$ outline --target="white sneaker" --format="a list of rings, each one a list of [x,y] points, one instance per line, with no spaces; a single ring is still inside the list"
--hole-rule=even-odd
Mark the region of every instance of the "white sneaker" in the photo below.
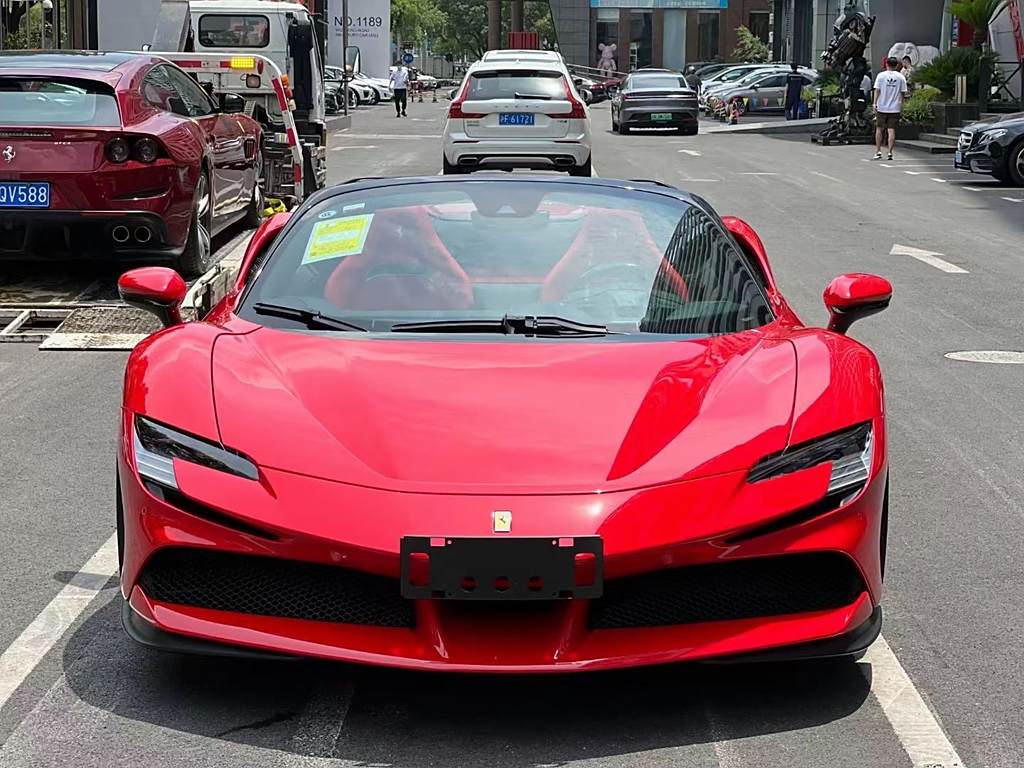
[[[881,152],[876,152],[873,158],[873,160],[881,160],[883,156]]]
[[[894,153],[889,153],[887,159],[889,160],[887,161],[892,161],[894,159],[893,154]]]

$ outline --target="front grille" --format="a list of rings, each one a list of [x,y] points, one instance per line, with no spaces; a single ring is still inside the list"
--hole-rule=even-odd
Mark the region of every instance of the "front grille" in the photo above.
[[[605,581],[604,597],[591,602],[590,625],[593,629],[653,627],[775,616],[833,609],[849,605],[866,589],[859,572],[850,558],[836,553],[811,553],[740,560],[730,562],[683,567]]]
[[[139,580],[140,586],[150,598],[161,602],[241,613],[329,622],[387,627],[411,627],[415,625],[414,604],[401,597],[397,580],[329,565],[188,548],[169,548],[157,552],[147,563]]]
[[[973,133],[965,131],[960,132],[958,142],[958,148],[961,150],[969,149],[973,142]]]

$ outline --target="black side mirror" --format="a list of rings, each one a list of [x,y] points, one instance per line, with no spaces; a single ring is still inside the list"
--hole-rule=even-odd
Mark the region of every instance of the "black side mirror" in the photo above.
[[[244,98],[234,93],[226,92],[219,95],[219,111],[224,114],[233,114],[244,113],[246,106],[246,102]]]

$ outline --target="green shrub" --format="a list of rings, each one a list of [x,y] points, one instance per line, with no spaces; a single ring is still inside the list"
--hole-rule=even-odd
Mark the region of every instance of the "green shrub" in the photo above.
[[[765,63],[769,61],[771,52],[767,45],[757,37],[745,26],[741,26],[735,29],[738,37],[736,46],[732,54],[732,60],[753,63]]]
[[[940,99],[942,95],[938,89],[927,86],[914,92],[908,100],[904,103],[902,113],[902,122],[925,126],[930,126],[934,120],[934,111],[932,103]]]
[[[973,48],[956,47],[914,70],[913,79],[915,83],[927,85],[939,90],[943,96],[949,97],[954,94],[957,75],[967,75],[967,98],[977,98],[979,77],[980,62],[983,55],[990,60],[993,76],[993,86],[997,84],[996,79],[999,75],[999,70],[995,65],[997,58],[995,54],[990,52],[984,54]]]

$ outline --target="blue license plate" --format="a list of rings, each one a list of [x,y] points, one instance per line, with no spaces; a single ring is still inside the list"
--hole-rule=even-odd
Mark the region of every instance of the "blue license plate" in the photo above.
[[[963,159],[962,152],[958,150],[955,153],[955,165],[960,165],[963,161]]]
[[[531,113],[499,113],[499,125],[504,126],[533,126],[535,123],[535,115]]]
[[[50,208],[50,184],[43,182],[32,183],[26,182],[0,182],[0,208]]]

